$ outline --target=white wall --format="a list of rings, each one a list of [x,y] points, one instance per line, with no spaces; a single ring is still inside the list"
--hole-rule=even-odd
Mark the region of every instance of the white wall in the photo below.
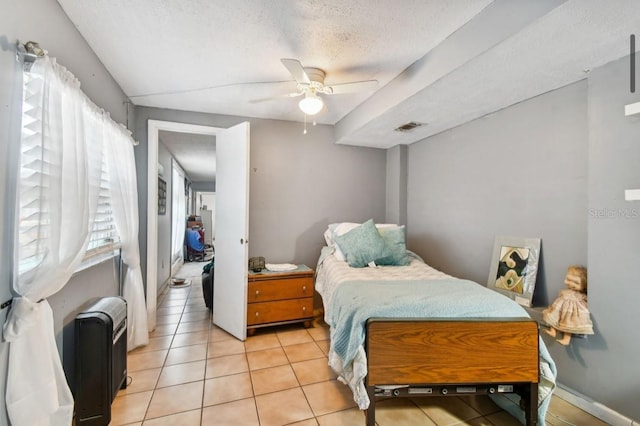
[[[215,192],[197,192],[196,208],[197,214],[201,215],[204,223],[203,223],[205,230],[205,243],[213,245],[213,241],[215,238],[215,204],[216,196]],[[211,216],[209,224],[208,221],[207,215]]]
[[[201,202],[197,209],[199,209],[205,206],[207,210],[215,211],[215,192],[209,193],[203,192],[205,193],[200,193],[201,198]]]

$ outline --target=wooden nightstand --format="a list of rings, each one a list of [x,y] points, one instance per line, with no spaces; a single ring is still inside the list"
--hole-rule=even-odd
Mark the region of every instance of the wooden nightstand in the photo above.
[[[314,271],[304,265],[299,265],[296,270],[281,272],[272,272],[265,269],[261,273],[248,272],[248,290],[247,327],[249,335],[253,335],[256,328],[277,325],[300,322],[305,322],[305,326],[309,327],[313,318],[313,299]]]

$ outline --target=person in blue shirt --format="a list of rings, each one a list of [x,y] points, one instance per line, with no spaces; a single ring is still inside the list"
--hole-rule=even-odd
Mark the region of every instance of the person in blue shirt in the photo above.
[[[200,231],[199,231],[198,227],[194,227],[186,230],[186,244],[191,250],[199,252],[204,252],[205,246],[202,240]]]

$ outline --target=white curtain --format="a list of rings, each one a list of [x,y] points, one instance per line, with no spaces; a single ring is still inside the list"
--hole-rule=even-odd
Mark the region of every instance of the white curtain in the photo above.
[[[105,130],[105,156],[109,173],[111,196],[111,203],[117,232],[120,238],[122,257],[127,267],[123,288],[123,296],[127,302],[127,350],[131,350],[149,343],[147,323],[147,316],[142,274],[141,270],[138,237],[139,224],[136,170],[133,148],[133,142],[127,130],[114,126],[108,126]]]
[[[186,226],[186,200],[184,182],[184,174],[174,161],[172,168],[172,254],[172,264],[177,259],[183,256],[183,251]]]
[[[23,150],[23,155],[35,155],[29,171],[35,170],[35,176],[20,176],[21,180],[33,178],[39,182],[32,189],[40,192],[36,198],[41,204],[41,213],[28,219],[38,236],[35,259],[29,267],[20,266],[20,271],[13,285],[16,296],[3,328],[4,339],[10,343],[7,385],[5,400],[12,426],[56,425],[65,426],[71,425],[73,410],[73,399],[65,378],[54,337],[53,313],[46,299],[63,288],[83,258],[92,228],[98,201],[101,172],[103,113],[94,106],[79,89],[80,83],[65,68],[56,64],[54,59],[45,57],[34,64],[31,73],[41,84],[40,90],[24,95],[38,97],[29,102],[42,110],[41,130],[42,147],[28,152]],[[23,132],[23,146],[28,136]],[[21,191],[20,198],[30,195]]]

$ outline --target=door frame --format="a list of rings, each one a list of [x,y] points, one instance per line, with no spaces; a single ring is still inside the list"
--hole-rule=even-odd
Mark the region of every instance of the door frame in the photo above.
[[[156,324],[157,298],[157,259],[158,249],[157,245],[158,237],[157,223],[158,207],[157,199],[158,195],[158,162],[159,130],[167,131],[215,136],[226,129],[217,127],[176,122],[149,119],[147,126],[148,130],[147,141],[148,154],[147,171],[147,261],[146,288],[146,299],[148,326],[148,331],[154,331]]]

